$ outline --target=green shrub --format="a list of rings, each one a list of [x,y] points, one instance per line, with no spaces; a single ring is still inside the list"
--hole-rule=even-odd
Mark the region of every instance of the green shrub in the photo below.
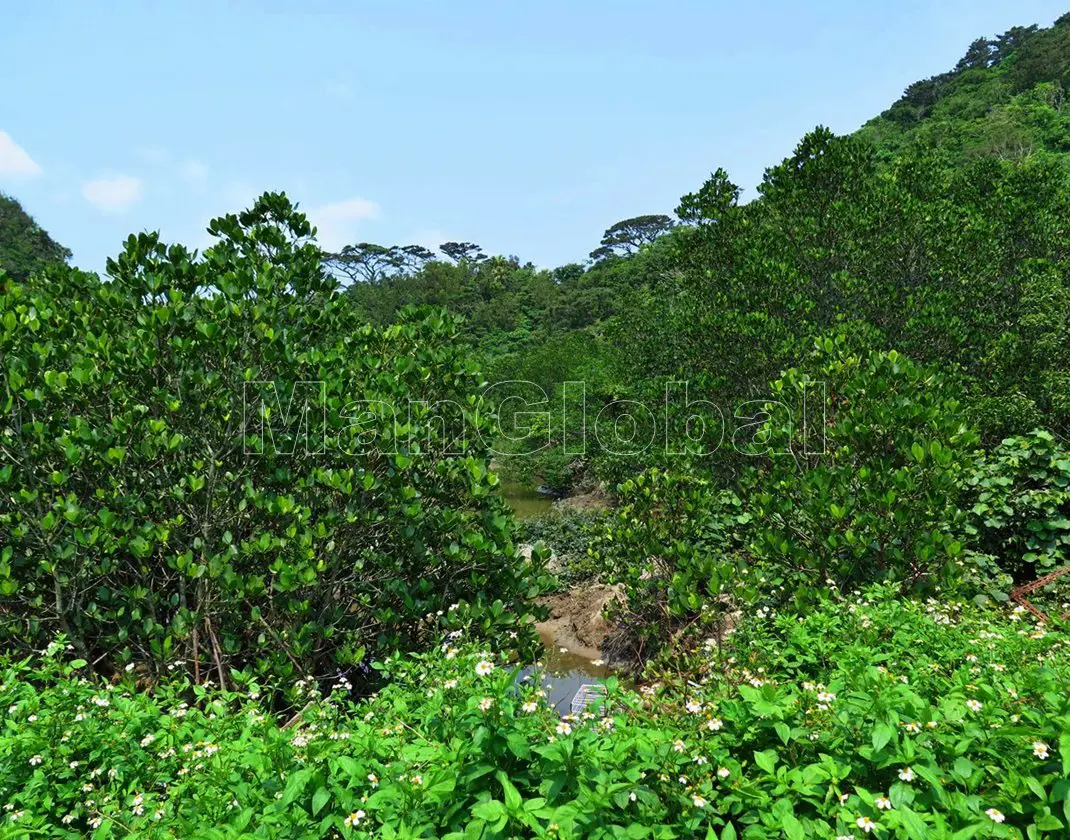
[[[173,662],[227,684],[233,667],[287,682],[353,670],[375,651],[420,647],[437,634],[437,618],[453,604],[486,629],[526,630],[527,602],[543,587],[538,566],[516,557],[511,518],[498,495],[487,452],[494,416],[477,396],[482,379],[456,339],[457,322],[439,312],[405,312],[401,323],[382,329],[364,324],[321,267],[308,222],[283,196],[266,194],[249,211],[211,223],[218,240],[200,259],[147,233],[128,239],[124,253],[109,265],[111,283],[71,270],[0,294],[0,637],[6,646],[38,647],[62,631],[83,657],[106,670],[134,662],[158,679]],[[434,406],[442,401],[455,409],[442,423]]]
[[[1058,445],[1051,433],[1036,431],[1029,435],[1007,439],[981,462],[969,481],[976,499],[971,511],[973,518],[971,529],[980,548],[998,558],[1002,567],[1020,581],[1033,579],[1070,563],[1070,452]]]
[[[823,587],[828,580],[839,586],[884,579],[900,582],[905,589],[951,577],[964,556],[965,514],[960,508],[961,486],[973,461],[977,437],[965,422],[959,403],[950,394],[945,378],[892,351],[861,356],[849,354],[842,339],[820,341],[811,374],[792,368],[773,384],[774,394],[784,405],[769,404],[760,442],[767,451],[766,465],[753,469],[744,483],[745,499],[754,524],[750,551],[773,568],[775,579],[792,587]],[[805,426],[783,409],[801,405],[803,390],[820,403],[823,388],[827,394],[824,427]]]
[[[626,630],[631,659],[646,660],[656,656],[661,649],[679,643],[680,633],[706,633],[733,602],[730,596],[743,597],[746,591],[735,554],[737,526],[747,520],[738,498],[729,491],[717,491],[706,479],[651,469],[619,485],[620,504],[608,519],[603,533],[591,550],[596,562],[603,567],[608,582],[623,584],[625,598],[612,610],[612,618]]]

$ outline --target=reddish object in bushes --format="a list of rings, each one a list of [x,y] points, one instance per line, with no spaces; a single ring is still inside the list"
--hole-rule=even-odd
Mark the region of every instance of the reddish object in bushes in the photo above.
[[[1012,600],[1020,604],[1040,619],[1046,622],[1050,620],[1048,616],[1029,602],[1025,596],[1046,585],[1056,579],[1070,572],[1070,566],[1066,566],[1033,581],[1014,588],[1010,594]]]

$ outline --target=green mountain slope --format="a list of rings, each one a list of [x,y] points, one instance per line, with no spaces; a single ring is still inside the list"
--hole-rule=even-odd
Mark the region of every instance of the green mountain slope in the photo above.
[[[1059,18],[1051,28],[1015,27],[993,39],[977,38],[952,70],[909,85],[902,97],[883,113],[866,123],[858,134],[875,143],[883,159],[893,158],[911,144],[936,146],[952,154],[967,156],[986,155],[1015,159],[1040,151],[1070,153],[1070,103],[1066,102],[1070,84],[1070,13]]]
[[[54,241],[48,233],[37,224],[16,199],[0,193],[0,270],[20,281],[47,265],[66,262],[72,254],[68,249]]]

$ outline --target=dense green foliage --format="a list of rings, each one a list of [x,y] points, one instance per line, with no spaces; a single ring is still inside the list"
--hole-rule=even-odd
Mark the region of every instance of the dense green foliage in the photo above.
[[[965,481],[973,463],[976,439],[942,378],[892,351],[863,358],[844,352],[828,339],[819,352],[814,375],[792,369],[772,385],[778,398],[821,382],[830,415],[821,429],[808,429],[772,407],[763,438],[772,451],[768,468],[751,470],[745,484],[756,533],[750,547],[754,555],[782,569],[783,579],[795,588],[827,581],[839,586],[879,579],[899,580],[904,588],[932,585],[939,576],[947,576],[961,564],[966,515],[960,507]]]
[[[1070,555],[1070,455],[1046,432],[1037,432],[1029,436],[1006,439],[969,479],[976,499],[971,511],[975,521],[970,530],[981,539],[980,548],[995,557],[1002,558],[1017,577],[1037,577],[1067,565]]]
[[[108,669],[135,661],[154,679],[178,660],[196,674],[212,668],[225,685],[232,667],[286,682],[351,673],[376,651],[421,647],[436,628],[424,619],[463,601],[465,618],[521,629],[522,605],[539,590],[537,567],[519,562],[487,453],[494,414],[478,397],[481,376],[455,340],[455,323],[443,314],[407,317],[390,329],[364,325],[321,268],[308,223],[282,196],[265,195],[247,212],[212,222],[220,241],[197,261],[180,246],[165,247],[154,234],[130,238],[107,283],[73,270],[52,273],[45,282],[11,286],[0,300],[0,453],[0,526],[6,536],[0,554],[3,642],[39,648],[61,630],[83,657]],[[458,412],[440,423],[434,405],[449,400]]]
[[[542,837],[743,839],[1066,837],[1070,829],[1069,575],[1029,595],[1051,618],[1008,603],[1012,588],[1070,563],[1070,228],[1070,15],[1049,29],[1019,28],[974,43],[954,70],[911,86],[898,103],[850,137],[817,128],[765,175],[753,202],[719,169],[675,209],[611,224],[586,262],[547,270],[458,241],[430,249],[362,242],[328,255],[285,195],[265,194],[249,210],[211,222],[217,242],[200,256],[149,233],[131,237],[104,279],[65,266],[67,255],[11,201],[0,198],[0,672],[0,837]],[[612,630],[601,649],[632,687],[611,683],[605,709],[560,717],[533,680],[539,595],[579,581],[609,584]],[[501,498],[499,475],[615,498],[614,510],[555,513],[518,526]],[[546,572],[547,553],[541,541],[557,549],[556,580]]]
[[[43,270],[51,265],[63,264],[71,257],[71,252],[57,243],[27,214],[18,201],[11,197],[0,193],[0,271],[19,281],[24,280],[32,274]]]
[[[614,618],[629,631],[627,638],[617,640],[618,646],[631,641],[631,650],[614,652],[623,659],[641,663],[662,650],[672,651],[685,631],[693,636],[710,632],[723,616],[727,594],[743,600],[753,595],[746,586],[746,569],[739,561],[737,527],[750,518],[740,510],[740,500],[729,491],[716,492],[707,480],[654,468],[620,484],[621,505],[607,523],[591,550],[609,581],[623,584],[625,598],[614,605]]]
[[[912,84],[888,110],[866,124],[861,133],[878,144],[883,157],[891,158],[912,144],[934,144],[964,156],[993,155],[1004,158],[1022,157],[1037,151],[1070,152],[1070,119],[1064,109],[1064,98],[1070,87],[1070,15],[1064,15],[1049,29],[1016,26],[993,39],[978,38],[952,70]]]

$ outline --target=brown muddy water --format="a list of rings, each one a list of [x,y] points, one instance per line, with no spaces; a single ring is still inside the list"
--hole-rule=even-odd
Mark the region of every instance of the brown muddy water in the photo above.
[[[549,703],[562,715],[569,713],[572,699],[582,685],[601,683],[614,674],[611,669],[603,665],[595,665],[596,659],[577,651],[569,650],[546,629],[541,629],[539,634],[544,646],[543,654],[537,666],[529,666],[522,671],[518,679],[522,681],[540,681]],[[552,500],[538,495],[533,487],[503,480],[501,484],[501,493],[519,521],[548,513],[552,505]]]

